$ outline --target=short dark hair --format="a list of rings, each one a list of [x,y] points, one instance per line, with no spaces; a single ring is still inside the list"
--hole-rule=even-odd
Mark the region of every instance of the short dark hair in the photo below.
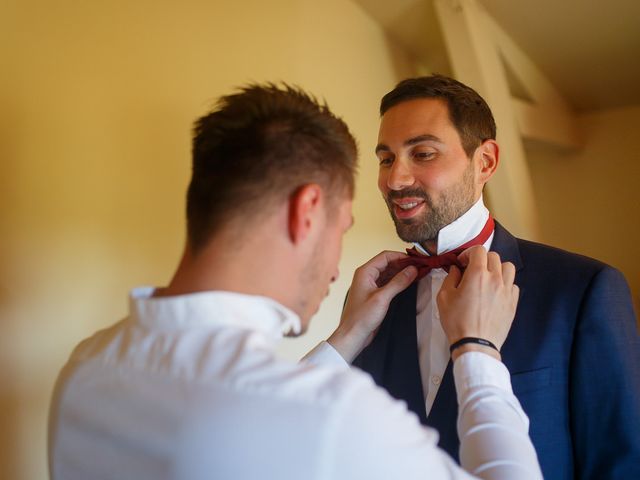
[[[266,213],[305,184],[316,183],[321,186],[334,206],[347,195],[353,196],[357,155],[356,143],[346,124],[329,110],[328,106],[298,87],[268,83],[263,85],[252,84],[239,88],[237,92],[220,98],[214,110],[197,120],[194,125],[192,151],[193,164],[191,181],[187,193],[187,226],[189,247],[195,252],[204,246],[217,229],[231,219],[241,217],[247,222]]]
[[[381,116],[392,107],[406,101],[423,98],[438,98],[444,100],[448,106],[449,116],[461,139],[462,146],[470,159],[474,151],[486,140],[496,138],[496,126],[491,110],[483,98],[473,89],[454,79],[438,74],[428,76],[406,79],[397,84],[395,88],[384,96],[381,100],[380,111]]]

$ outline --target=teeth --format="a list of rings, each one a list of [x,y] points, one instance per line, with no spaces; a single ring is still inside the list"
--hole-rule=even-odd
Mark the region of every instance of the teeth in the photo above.
[[[401,209],[406,210],[413,208],[418,205],[418,202],[413,202],[406,204],[398,205]]]

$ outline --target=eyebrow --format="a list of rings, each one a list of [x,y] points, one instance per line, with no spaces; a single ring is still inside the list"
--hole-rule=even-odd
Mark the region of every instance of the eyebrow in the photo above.
[[[432,142],[442,143],[442,141],[439,137],[429,134],[423,134],[409,139],[403,142],[403,146],[410,146],[426,141],[434,141]],[[375,153],[383,152],[387,152],[391,151],[390,147],[381,143],[376,146]]]

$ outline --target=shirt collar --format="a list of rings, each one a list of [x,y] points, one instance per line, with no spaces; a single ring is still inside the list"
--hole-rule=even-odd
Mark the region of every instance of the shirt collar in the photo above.
[[[450,224],[442,228],[438,233],[437,250],[438,255],[454,249],[467,242],[479,234],[487,222],[489,215],[489,211],[484,204],[482,194],[477,202],[466,212]],[[419,243],[413,243],[420,253],[430,255]],[[489,247],[493,238],[493,233],[484,246]]]
[[[298,334],[301,330],[300,319],[296,314],[271,298],[226,291],[207,291],[168,297],[153,297],[154,287],[140,287],[132,290],[129,297],[130,319],[149,328],[160,329],[176,329],[207,326],[230,326],[259,331],[276,340],[289,333]]]

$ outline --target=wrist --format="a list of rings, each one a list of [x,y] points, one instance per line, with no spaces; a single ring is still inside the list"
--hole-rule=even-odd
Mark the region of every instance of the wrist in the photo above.
[[[352,330],[339,326],[328,338],[326,341],[341,355],[346,362],[350,364],[362,350],[366,344],[366,338],[362,338]]]
[[[501,361],[501,355],[499,351],[491,347],[484,345],[473,343],[468,343],[455,348],[451,353],[451,358],[454,363],[460,355],[465,353],[474,351],[486,354],[500,361]]]

